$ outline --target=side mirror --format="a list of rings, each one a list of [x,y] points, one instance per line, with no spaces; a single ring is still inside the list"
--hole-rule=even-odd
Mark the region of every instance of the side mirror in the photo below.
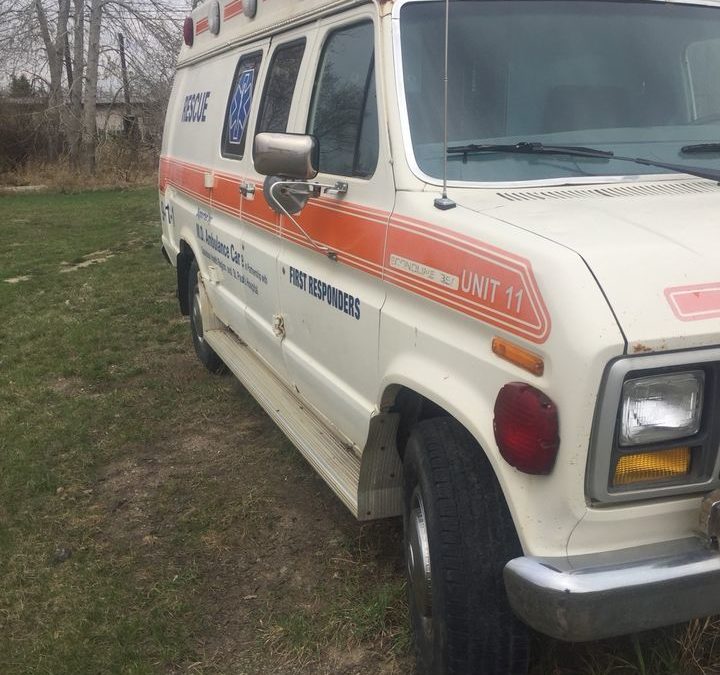
[[[318,172],[319,156],[319,146],[316,137],[309,135],[264,132],[255,136],[253,156],[255,169],[261,174],[268,176],[280,176],[291,179],[300,180],[309,180],[315,178]]]
[[[291,181],[279,176],[267,175],[263,185],[263,193],[267,202],[273,210],[282,215],[294,215],[302,211],[311,196],[316,196],[320,193],[315,190],[311,184],[300,181]]]

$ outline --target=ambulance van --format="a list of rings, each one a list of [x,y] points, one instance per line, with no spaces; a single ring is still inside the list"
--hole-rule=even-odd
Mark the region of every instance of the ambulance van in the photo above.
[[[579,642],[634,632],[720,612],[720,3],[715,1],[487,0],[206,0],[188,18],[166,121],[159,180],[163,251],[176,270],[180,311],[189,316],[196,355],[210,371],[231,370],[359,520],[403,516],[409,607],[420,673],[521,673],[527,671],[529,628],[560,639]]]

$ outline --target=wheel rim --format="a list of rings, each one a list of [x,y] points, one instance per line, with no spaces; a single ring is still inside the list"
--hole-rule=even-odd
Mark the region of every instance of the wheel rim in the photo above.
[[[199,344],[204,345],[204,337],[202,319],[202,301],[198,286],[196,287],[193,297],[193,302],[191,316],[194,330]]]
[[[424,630],[428,634],[431,630],[432,608],[432,578],[429,543],[424,504],[418,487],[416,487],[411,499],[409,522],[409,532],[406,555],[408,570],[408,576],[411,587],[411,596]]]

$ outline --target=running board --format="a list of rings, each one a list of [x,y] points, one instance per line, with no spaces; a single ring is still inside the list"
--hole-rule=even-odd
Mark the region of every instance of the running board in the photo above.
[[[358,518],[358,488],[360,476],[360,460],[352,445],[343,442],[278,379],[252,350],[228,329],[216,327],[220,322],[216,322],[211,330],[206,330],[203,335],[211,347],[291,441],[354,515]]]

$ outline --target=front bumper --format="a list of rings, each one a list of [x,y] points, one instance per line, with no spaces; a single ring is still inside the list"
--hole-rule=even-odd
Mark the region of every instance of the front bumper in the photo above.
[[[593,640],[640,631],[720,613],[720,554],[703,539],[693,537],[667,543],[650,545],[606,553],[585,555],[568,558],[546,558],[522,557],[511,560],[505,567],[504,578],[510,604],[517,615],[534,629],[553,637],[569,641]]]

